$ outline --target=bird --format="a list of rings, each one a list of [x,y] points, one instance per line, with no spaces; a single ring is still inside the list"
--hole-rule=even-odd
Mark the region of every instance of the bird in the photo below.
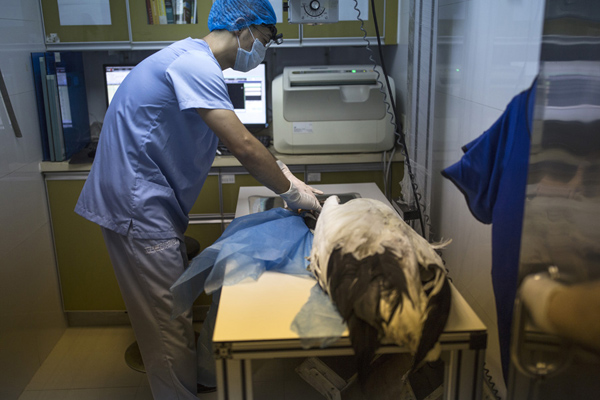
[[[342,204],[336,195],[327,198],[317,219],[308,267],[317,280],[319,285],[337,308],[347,326],[357,365],[358,381],[365,381],[378,348],[382,345],[394,344],[406,348],[413,356],[411,366],[401,379],[405,379],[424,364],[438,359],[441,351],[438,340],[444,329],[450,309],[451,291],[446,269],[441,258],[436,250],[445,247],[450,241],[435,244],[431,244],[410,227],[389,205],[375,199],[357,198]]]

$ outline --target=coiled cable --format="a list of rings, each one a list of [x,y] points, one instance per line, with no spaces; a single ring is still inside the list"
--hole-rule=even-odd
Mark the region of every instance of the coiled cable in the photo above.
[[[383,76],[386,82],[387,92],[384,88],[380,73],[374,67],[380,87],[379,89],[383,96],[386,107],[386,111],[391,117],[397,139],[396,143],[400,146],[400,151],[404,158],[414,199],[416,204],[421,231],[421,235],[425,238],[425,228],[421,202],[422,197],[418,191],[418,187],[409,156],[404,132],[396,114],[396,106],[394,98],[391,92],[391,87],[384,61],[381,46],[381,40],[376,13],[375,4],[374,0],[371,0],[371,8],[376,35]],[[363,33],[363,39],[366,43],[366,49],[370,54],[368,59],[377,67],[377,63],[373,56],[373,51],[370,47],[370,42],[367,36],[367,32],[364,28],[364,22],[361,16],[361,12],[358,6],[358,0],[354,0],[354,8],[358,14],[356,19],[362,23],[360,28]],[[387,188],[388,177],[390,172],[392,160],[395,153],[395,146],[392,152],[392,156],[389,158],[387,167],[384,173],[384,183],[387,197],[391,198],[391,188]]]
[[[483,372],[484,370],[484,377],[487,385],[489,389],[490,389],[495,400],[501,400],[500,395],[499,397],[499,392],[496,388],[495,383],[493,382],[491,374],[489,369],[486,366],[484,361]]]

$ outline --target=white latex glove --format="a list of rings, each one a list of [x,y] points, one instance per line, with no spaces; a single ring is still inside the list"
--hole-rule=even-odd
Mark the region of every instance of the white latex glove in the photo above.
[[[323,194],[323,192],[310,186],[305,184],[305,183],[294,176],[289,169],[284,163],[278,160],[276,162],[280,168],[283,174],[287,177],[289,181],[293,183],[299,191],[309,194]]]
[[[519,289],[520,295],[534,322],[538,327],[549,333],[555,333],[555,330],[548,318],[548,308],[550,300],[555,291],[564,285],[550,278],[549,274],[543,273],[528,275],[523,281]]]
[[[282,172],[290,182],[292,185],[287,192],[279,195],[288,203],[288,207],[292,209],[307,209],[320,211],[322,207],[320,205],[318,199],[316,199],[315,194],[323,194],[323,192],[306,184],[294,176],[286,165],[278,159],[276,162]],[[304,206],[296,207],[297,201],[301,201]],[[294,194],[294,188],[299,194],[299,196]]]
[[[287,207],[293,210],[303,209],[306,210],[314,210],[321,211],[322,208],[318,200],[312,192],[299,191],[293,182],[290,182],[290,188],[286,193],[279,194],[282,199],[287,203]]]

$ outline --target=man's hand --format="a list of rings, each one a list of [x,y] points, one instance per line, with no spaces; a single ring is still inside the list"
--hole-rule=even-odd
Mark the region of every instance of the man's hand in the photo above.
[[[321,207],[317,198],[316,200],[315,194],[323,194],[323,192],[306,184],[294,176],[286,165],[281,160],[276,160],[277,164],[286,178],[290,181],[292,185],[288,191],[290,194],[285,196],[281,195],[284,200],[288,203],[288,207],[292,209],[307,209],[320,211]],[[304,206],[299,207],[291,206],[290,203],[295,204],[293,199],[298,198],[298,196],[292,192],[294,188],[299,194],[302,199],[301,201]]]
[[[304,189],[301,191],[295,186],[294,182],[290,182],[290,187],[288,191],[284,193],[279,194],[283,200],[287,203],[287,207],[293,210],[303,209],[306,210],[313,210],[320,211],[322,208],[317,198],[315,197],[314,193],[309,190]]]
[[[281,170],[288,180],[294,184],[298,190],[298,191],[309,194],[324,194],[321,190],[316,189],[306,184],[293,175],[289,169],[284,163],[277,159],[277,164]]]
[[[548,309],[551,298],[555,293],[557,289],[561,288],[563,285],[555,281],[546,273],[539,273],[527,276],[523,281],[520,287],[520,296],[529,312],[535,324],[540,328],[549,333],[555,333],[555,329],[549,320]]]

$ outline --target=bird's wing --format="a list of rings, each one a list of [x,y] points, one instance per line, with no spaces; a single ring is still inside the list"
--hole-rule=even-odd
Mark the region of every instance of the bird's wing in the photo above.
[[[327,269],[329,261],[329,257],[335,246],[335,242],[328,239],[331,235],[331,230],[336,228],[335,219],[335,211],[339,205],[339,198],[336,196],[329,196],[324,203],[314,231],[313,246],[309,258],[310,260],[309,269],[317,279],[321,288],[328,293],[327,282]]]

